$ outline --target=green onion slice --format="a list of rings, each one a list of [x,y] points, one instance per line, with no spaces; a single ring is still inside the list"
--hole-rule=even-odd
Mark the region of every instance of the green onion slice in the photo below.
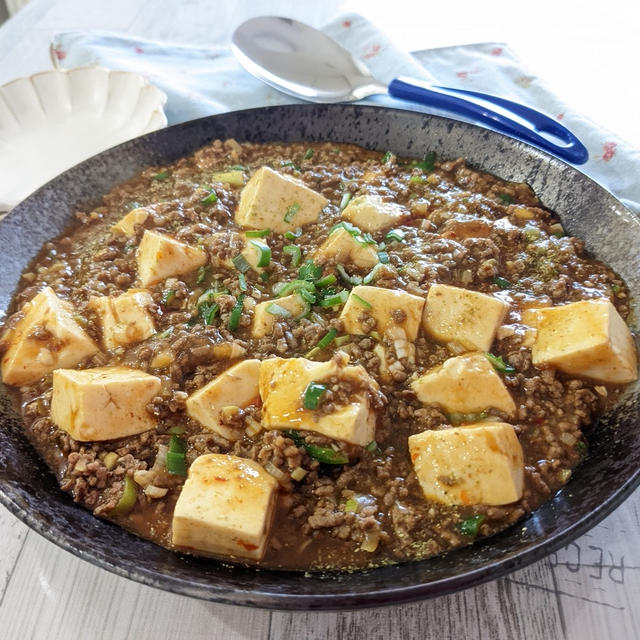
[[[346,513],[353,512],[357,512],[359,508],[359,504],[355,499],[351,498],[346,501],[344,506],[344,510]]]
[[[271,257],[272,253],[270,247],[263,243],[256,240],[250,240],[250,244],[256,248],[259,252],[259,258],[256,266],[260,268],[261,267],[265,267],[269,265],[271,261]]]
[[[327,334],[317,343],[316,348],[323,349],[329,346],[333,342],[337,335],[337,331],[335,328],[331,328]]]
[[[204,205],[214,204],[218,201],[218,197],[216,193],[212,190],[208,195],[200,200],[200,203]]]
[[[307,289],[301,288],[296,292],[301,298],[304,301],[310,304],[315,304],[317,299],[315,293],[313,293]]]
[[[393,229],[386,234],[385,239],[388,242],[397,241],[395,242],[400,242],[404,240],[406,234],[403,230],[399,229]]]
[[[498,198],[501,202],[502,203],[508,205],[513,203],[514,202],[513,198],[510,194],[502,193],[503,194],[498,194]]]
[[[186,476],[187,472],[185,454],[183,453],[168,451],[166,455],[166,462],[167,472],[172,475]]]
[[[237,330],[242,313],[243,309],[244,294],[240,294],[231,312],[228,325],[229,330],[233,331]]]
[[[164,171],[151,176],[153,180],[161,181],[164,180],[170,176],[170,174],[168,171]]]
[[[245,236],[249,238],[258,238],[265,237],[269,236],[271,232],[270,228],[259,230],[253,230],[245,231]]]
[[[238,254],[231,260],[237,270],[241,273],[247,273],[251,268],[251,266],[244,256],[242,254]]]
[[[321,398],[327,390],[327,385],[324,384],[311,381],[305,389],[303,396],[303,405],[306,410],[315,410],[319,407],[319,402]]]
[[[295,170],[297,171],[301,171],[300,167],[297,165],[292,161],[286,161],[281,163],[282,168],[283,167],[291,167]]]
[[[372,309],[373,307],[370,303],[359,296],[353,293],[351,293],[351,297],[361,306],[365,309],[368,310]]]
[[[290,206],[289,206],[284,216],[284,220],[286,223],[290,223],[295,215],[302,206],[298,203],[294,203]]]
[[[345,192],[342,197],[339,206],[340,211],[343,211],[347,206],[351,200],[353,195],[349,192]]]
[[[199,314],[203,321],[205,325],[212,325],[216,315],[220,307],[216,302],[211,304],[205,304],[201,305],[198,309]]]
[[[175,297],[176,291],[172,289],[169,289],[165,291],[164,290],[161,301],[163,305],[169,305]]]
[[[372,441],[368,443],[365,447],[365,449],[371,453],[375,453],[378,449],[378,445],[376,441],[372,439]]]
[[[431,151],[424,156],[422,161],[416,162],[412,165],[419,168],[425,171],[431,171],[435,168],[436,154],[435,152]]]
[[[381,264],[388,264],[389,262],[389,256],[388,252],[384,251],[379,251],[378,253],[378,257]]]
[[[343,453],[335,450],[330,447],[323,447],[306,443],[303,437],[293,431],[289,430],[284,432],[289,438],[291,438],[298,447],[302,447],[306,450],[310,457],[315,459],[322,463],[332,465],[343,465],[349,463],[349,458]]]
[[[381,260],[381,263],[375,265],[371,271],[366,275],[362,278],[362,283],[366,285],[372,282],[377,276],[379,271],[384,268]]]
[[[238,275],[239,287],[241,291],[245,292],[249,289],[248,288],[246,277],[243,273],[238,273]]]
[[[393,155],[391,151],[388,151],[383,155],[382,160],[382,164],[385,164],[389,162]]]
[[[305,153],[303,157],[303,160],[308,160],[312,158],[313,154],[313,150],[312,148],[308,148]]]
[[[485,516],[481,514],[478,514],[465,519],[458,523],[458,528],[463,535],[475,538],[479,532],[479,528],[485,519]]]
[[[306,280],[297,279],[287,283],[279,283],[273,287],[274,292],[278,298],[284,297],[292,293],[305,289],[311,293],[315,293],[315,288],[314,284]]]
[[[486,352],[485,356],[497,371],[504,374],[508,374],[515,373],[515,368],[505,363],[502,357],[493,355],[493,354]]]
[[[351,276],[348,274],[343,266],[339,264],[336,268],[340,276],[345,283],[349,284],[354,286],[362,284],[362,277],[357,275]]]
[[[284,233],[284,237],[286,240],[293,241],[299,238],[302,234],[302,229],[299,227],[292,231],[288,231]]]
[[[362,234],[362,230],[358,227],[347,221],[341,221],[333,226],[330,230],[328,235],[332,235],[336,231],[339,229],[343,229],[347,231],[351,235],[354,237],[358,236]]]
[[[197,273],[198,273],[196,281],[197,284],[201,284],[205,281],[208,276],[209,270],[210,269],[209,265],[202,265],[204,266],[200,266]]]
[[[182,435],[185,431],[185,427],[181,425],[177,425],[172,427],[168,430],[169,435],[170,434]]]
[[[296,268],[300,263],[302,255],[300,247],[293,245],[287,245],[283,247],[283,253],[287,255],[291,256],[291,265]]]
[[[324,308],[345,304],[348,298],[349,294],[348,290],[343,290],[337,294],[324,297],[321,301],[320,299],[319,305]]]
[[[127,475],[124,479],[124,485],[123,492],[116,506],[110,511],[110,515],[124,515],[130,511],[134,507],[137,500],[137,486],[133,479]]]
[[[336,283],[338,278],[334,274],[330,274],[320,279],[315,282],[315,286],[319,288],[323,288]]]
[[[512,283],[508,280],[502,277],[498,276],[497,276],[492,279],[493,283],[501,289],[508,289],[512,287]]]
[[[233,170],[248,171],[248,167],[243,165],[237,164],[235,164],[231,166],[228,168],[231,170]]]
[[[267,312],[273,315],[283,317],[291,317],[292,313],[288,310],[280,305],[273,302],[267,306],[266,309]]]

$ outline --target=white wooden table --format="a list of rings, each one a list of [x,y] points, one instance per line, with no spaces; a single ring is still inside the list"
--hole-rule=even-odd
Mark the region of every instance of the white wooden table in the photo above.
[[[350,613],[281,613],[211,604],[155,590],[115,576],[78,559],[41,538],[0,507],[0,640],[102,638],[113,640],[128,638],[153,639],[202,638],[232,640],[328,639],[507,638],[587,640],[640,638],[640,492],[636,492],[622,507],[580,539],[550,557],[502,579],[463,592],[422,603]],[[80,0],[36,0],[0,29],[0,83],[50,67],[47,44],[56,31],[91,29],[117,30],[146,37],[203,44],[229,34],[232,27],[253,14],[285,14],[320,25],[346,10],[356,10],[385,28],[386,33],[409,49],[486,40],[506,41],[543,77],[572,104],[587,105],[581,111],[640,147],[640,121],[637,117],[640,89],[633,62],[640,59],[638,3],[610,0],[604,7],[586,4],[538,2],[533,12],[517,13],[513,2],[479,3],[465,0],[456,4],[455,26],[451,26],[450,3],[407,2],[392,9],[362,0],[325,0],[321,3],[267,2],[245,3],[199,0],[111,0],[107,2]],[[605,71],[593,87],[598,70]]]

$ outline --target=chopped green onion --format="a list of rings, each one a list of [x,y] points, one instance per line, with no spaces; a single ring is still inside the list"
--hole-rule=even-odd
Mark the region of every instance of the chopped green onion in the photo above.
[[[353,512],[357,512],[359,508],[359,504],[355,499],[351,498],[346,501],[344,506],[344,510],[346,513]]]
[[[292,161],[286,161],[281,163],[282,168],[283,167],[291,167],[297,171],[301,171],[300,167],[297,165]]]
[[[266,311],[271,314],[276,316],[285,317],[291,317],[292,313],[288,310],[280,305],[276,303],[271,303],[266,307]]]
[[[301,260],[302,255],[300,247],[293,245],[287,245],[283,247],[283,253],[291,256],[291,264],[293,267],[297,267]]]
[[[389,256],[388,252],[384,251],[379,251],[378,253],[378,257],[380,261],[380,263],[384,264],[388,264],[389,262]]]
[[[295,215],[301,207],[300,203],[295,203],[289,206],[284,216],[284,222],[290,223]]]
[[[413,166],[417,167],[425,171],[431,171],[435,168],[436,154],[435,152],[431,151],[424,156],[422,161],[413,163]]]
[[[418,175],[412,175],[409,179],[410,184],[411,183],[422,183],[426,182],[426,178],[424,176]]]
[[[578,441],[575,445],[575,447],[577,451],[581,456],[585,456],[587,452],[587,446],[585,442],[583,441]]]
[[[172,434],[170,439],[169,446],[169,451],[175,453],[180,453],[184,454],[186,451],[186,443],[183,438],[179,438],[176,434]]]
[[[169,305],[175,297],[176,291],[173,289],[169,289],[165,291],[164,290],[161,301],[163,305]]]
[[[501,289],[508,289],[512,287],[512,283],[508,280],[502,277],[498,276],[497,276],[492,279],[493,283]]]
[[[383,155],[382,160],[382,164],[385,164],[389,162],[393,155],[392,152],[388,151]]]
[[[242,313],[243,309],[244,294],[240,294],[231,312],[228,325],[229,330],[233,331],[237,330]]]
[[[337,331],[335,328],[331,328],[327,334],[317,343],[316,348],[323,349],[329,346],[334,340],[337,335]]]
[[[523,233],[527,242],[534,242],[539,239],[541,232],[537,227],[527,225],[524,229]]]
[[[246,277],[243,273],[238,273],[238,275],[239,287],[241,291],[245,292],[249,289],[248,288]]]
[[[352,199],[352,194],[349,192],[345,192],[342,197],[339,206],[340,211],[344,210]]]
[[[269,280],[270,276],[271,275],[267,272],[264,272],[260,274],[259,277],[261,281],[266,282]]]
[[[616,283],[612,283],[610,286],[611,291],[615,294],[619,293],[621,290],[621,286]]]
[[[485,519],[485,515],[480,514],[469,517],[463,520],[458,524],[458,528],[463,535],[475,538],[479,532],[479,528]]]
[[[348,464],[349,458],[343,453],[335,450],[330,447],[323,447],[311,444],[307,444],[301,436],[293,431],[289,430],[284,432],[288,437],[292,439],[297,446],[305,449],[310,457],[315,459],[324,464],[337,465],[341,465]]]
[[[209,304],[214,301],[216,297],[229,292],[225,289],[219,290],[216,288],[208,288],[200,295],[196,303],[196,306],[199,307],[204,304]],[[217,282],[216,285],[217,288]]]
[[[185,454],[176,452],[168,451],[166,455],[166,462],[167,472],[172,475],[186,476],[187,472]]]
[[[245,231],[245,236],[249,238],[265,237],[270,235],[271,231],[270,227],[265,229],[259,230],[253,230]]]
[[[284,233],[284,237],[286,240],[293,241],[299,238],[302,234],[302,229],[299,227],[292,231],[288,231]]]
[[[351,336],[347,335],[343,335],[345,336],[339,336],[335,338],[334,342],[336,346],[341,346],[351,341]]]
[[[133,479],[127,475],[124,479],[124,485],[123,492],[118,502],[110,512],[110,515],[124,515],[130,511],[134,507],[137,500],[137,486]]]
[[[233,170],[248,171],[248,167],[243,165],[237,164],[235,164],[231,166],[228,168],[231,170]]]
[[[511,204],[514,202],[513,198],[510,194],[502,193],[503,194],[498,194],[498,199],[504,204],[509,205],[507,204]]]
[[[403,230],[399,229],[393,229],[386,234],[385,239],[388,243],[394,241],[400,242],[404,239],[406,234]]]
[[[362,277],[357,275],[351,276],[348,274],[343,266],[339,264],[336,268],[340,276],[344,282],[353,286],[358,285],[362,283]]]
[[[301,287],[296,293],[306,302],[312,304],[316,304],[316,295],[307,289]]]
[[[117,453],[113,451],[111,451],[106,454],[102,460],[105,467],[110,471],[114,469],[117,464],[119,457]]]
[[[274,291],[278,298],[284,297],[290,294],[304,289],[312,293],[315,293],[315,288],[314,284],[306,280],[301,280],[297,279],[285,284],[286,283],[279,283],[279,285],[274,286]]]
[[[370,441],[365,447],[365,449],[371,453],[375,453],[379,449],[378,444],[375,440]]]
[[[142,204],[136,201],[129,201],[125,206],[128,211],[138,208],[142,208]]]
[[[199,314],[203,321],[205,325],[209,325],[213,324],[214,319],[220,307],[216,302],[212,304],[205,304],[201,305],[198,309]]]
[[[308,148],[305,153],[303,157],[303,160],[308,160],[312,158],[313,154],[313,150],[312,148]]]
[[[359,296],[353,293],[351,293],[351,297],[361,306],[365,309],[368,310],[372,309],[373,307],[370,303]]]
[[[347,221],[341,221],[333,226],[329,231],[329,235],[331,235],[339,229],[343,229],[347,231],[351,235],[354,237],[358,236],[362,234],[362,232],[360,228]]]
[[[357,242],[362,245],[375,245],[377,244],[375,240],[370,233],[366,232],[358,236],[354,236]]]
[[[244,256],[242,254],[238,254],[231,260],[237,270],[242,273],[248,272],[251,268],[251,266]]]
[[[489,361],[498,372],[505,374],[515,373],[515,368],[505,363],[502,357],[494,355],[488,352],[484,354]]]
[[[173,434],[180,435],[184,433],[185,431],[185,427],[181,425],[177,425],[170,428],[168,431],[169,434]]]
[[[346,289],[337,294],[329,296],[324,297],[319,303],[320,306],[324,308],[336,306],[341,304],[345,304],[348,298],[349,293]]]
[[[316,280],[321,277],[323,269],[321,265],[315,265],[312,260],[307,260],[303,266],[299,270],[298,274],[300,279],[305,280]]]
[[[376,277],[379,271],[384,268],[382,260],[379,264],[375,265],[371,271],[367,275],[362,278],[362,283],[366,285],[372,282]]]
[[[174,326],[171,326],[166,329],[160,333],[156,334],[153,339],[159,340],[163,339],[169,336],[173,333],[174,329]]]
[[[164,180],[170,176],[170,173],[166,171],[163,171],[152,176],[152,179],[155,180],[160,181]]]
[[[208,195],[200,200],[200,203],[204,205],[214,204],[218,201],[218,197],[215,191],[212,190]]]
[[[256,240],[250,240],[249,243],[258,250],[260,255],[256,266],[259,268],[269,266],[271,259],[272,252],[269,246],[263,243]]]
[[[470,424],[483,421],[488,417],[487,411],[483,411],[480,413],[452,413],[446,414],[450,424],[455,425],[466,424]]]
[[[315,286],[319,288],[323,288],[336,283],[338,278],[334,274],[330,274],[320,279],[315,282]]]
[[[199,267],[196,282],[198,284],[202,284],[206,279],[208,275],[209,271],[209,265],[204,265]]]
[[[306,410],[315,410],[318,408],[320,399],[323,396],[327,389],[327,384],[318,383],[313,381],[307,385],[303,395],[303,405]]]

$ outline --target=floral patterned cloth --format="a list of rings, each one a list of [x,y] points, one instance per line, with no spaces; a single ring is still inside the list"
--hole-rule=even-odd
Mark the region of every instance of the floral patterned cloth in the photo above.
[[[379,81],[388,82],[400,75],[427,80],[439,85],[471,89],[499,95],[534,107],[560,120],[582,140],[589,150],[590,161],[579,168],[611,191],[636,213],[640,212],[640,151],[589,120],[566,104],[538,78],[528,70],[505,43],[484,43],[425,50],[409,53],[402,50],[362,16],[350,13],[331,22],[323,30],[364,62]],[[53,57],[59,67],[66,68],[97,64],[112,68],[139,72],[168,94],[166,112],[170,124],[230,110],[301,102],[270,87],[245,72],[226,46],[192,47],[131,38],[112,33],[57,33],[51,45]],[[441,113],[436,110],[381,95],[368,98],[361,102],[435,113]]]

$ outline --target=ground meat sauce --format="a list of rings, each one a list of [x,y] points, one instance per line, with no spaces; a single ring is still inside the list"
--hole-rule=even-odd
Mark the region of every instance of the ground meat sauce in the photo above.
[[[62,237],[47,244],[23,277],[7,327],[19,321],[21,307],[46,285],[74,305],[78,323],[100,345],[100,328],[87,305],[91,296],[119,295],[136,285],[136,248],[145,229],[159,231],[207,252],[208,266],[150,287],[156,333],[146,340],[110,351],[102,350],[80,364],[79,369],[110,365],[130,366],[159,377],[163,387],[146,408],[157,420],[157,429],[119,440],[91,443],[75,441],[49,419],[52,374],[17,391],[27,434],[57,475],[62,488],[99,517],[110,518],[138,535],[170,548],[172,514],[185,477],[168,473],[164,461],[172,432],[185,440],[187,466],[204,453],[229,453],[258,462],[277,478],[279,485],[275,515],[261,567],[309,570],[367,567],[423,558],[469,544],[478,536],[489,536],[516,522],[562,488],[587,452],[585,436],[595,417],[614,402],[620,388],[570,377],[550,368],[536,369],[518,326],[522,308],[605,297],[625,319],[629,312],[627,288],[613,270],[585,255],[582,240],[566,236],[554,213],[543,208],[528,185],[509,183],[471,168],[462,160],[417,163],[346,144],[244,144],[216,141],[174,165],[150,168],[106,195],[98,208],[76,212],[77,223]],[[377,333],[364,308],[361,319],[368,335],[346,335],[338,318],[340,307],[315,307],[305,318],[278,317],[271,334],[255,340],[250,330],[255,304],[275,298],[272,286],[298,278],[298,271],[339,220],[346,197],[371,194],[405,206],[412,215],[393,227],[404,233],[401,240],[385,239],[389,229],[371,234],[386,256],[372,284],[424,297],[435,282],[495,294],[511,305],[491,350],[509,367],[502,379],[518,407],[515,419],[489,409],[489,418],[512,422],[524,452],[524,491],[521,500],[504,506],[446,506],[425,500],[408,454],[407,437],[424,431],[448,429],[466,419],[418,401],[407,380],[457,354],[420,333],[415,343],[415,359],[384,357],[392,379],[385,383],[380,374],[381,360],[374,347],[388,338]],[[342,340],[312,354],[315,361],[331,360],[338,348],[379,382],[380,390],[371,401],[377,416],[375,441],[364,447],[338,442],[314,433],[260,430],[260,404],[225,413],[223,420],[237,440],[205,429],[185,412],[185,399],[234,363],[246,358],[299,357],[309,353],[332,328]],[[265,238],[273,255],[263,273],[247,270],[245,292],[237,270],[222,263],[240,252],[245,232],[233,222],[242,187],[210,182],[212,173],[234,166],[248,179],[262,165],[300,180],[329,200],[317,223],[308,224],[294,242],[274,232]],[[355,391],[333,378],[315,411],[326,415]],[[110,231],[111,226],[135,207],[146,207],[149,213],[132,238]],[[211,324],[205,324],[196,307],[202,292],[215,286],[219,308]],[[112,515],[123,494],[127,478],[134,480],[138,496],[130,512]],[[347,464],[327,464],[310,455],[310,445],[328,448],[349,459]],[[297,268],[282,247],[293,244],[301,249],[302,260]],[[240,295],[246,294],[235,331],[228,326]],[[349,275],[364,277],[370,270],[348,265]],[[322,274],[337,274],[335,264],[327,260]],[[336,293],[351,286],[339,277],[334,285]],[[398,308],[393,321],[403,323],[405,312]]]

